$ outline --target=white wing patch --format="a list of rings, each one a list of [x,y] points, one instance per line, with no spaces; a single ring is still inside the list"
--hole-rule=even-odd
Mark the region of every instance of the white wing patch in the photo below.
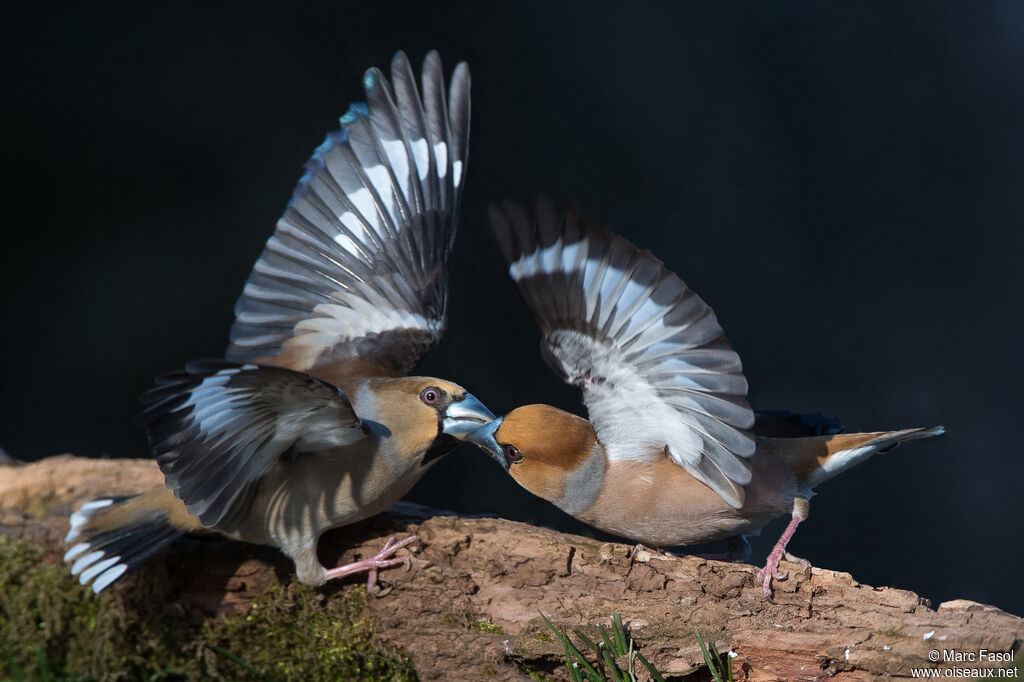
[[[355,361],[399,374],[408,371],[444,328],[448,260],[457,222],[457,209],[466,158],[469,120],[469,71],[464,63],[456,67],[446,96],[441,63],[436,53],[428,54],[422,70],[422,97],[407,57],[399,53],[392,62],[391,83],[378,69],[370,69],[363,78],[366,103],[353,104],[340,120],[341,129],[330,133],[314,153],[288,205],[237,302],[227,358],[236,362],[255,360],[307,371],[320,362]],[[378,295],[361,308],[351,301],[354,295],[373,293],[364,283],[391,277],[385,296]],[[361,321],[352,311],[371,312]],[[427,332],[423,335],[402,333],[410,329]]]
[[[437,171],[439,178],[444,178],[447,174],[448,163],[447,158],[447,143],[440,141],[433,146]],[[455,186],[459,185],[456,181]]]
[[[299,321],[294,328],[294,334],[282,344],[282,349],[313,359],[317,358],[339,344],[355,339],[396,330],[421,330],[434,335],[440,335],[442,320],[429,320],[420,314],[391,308],[376,301],[356,296],[336,295],[337,299],[343,303],[320,304],[314,307],[311,317]]]
[[[543,334],[548,360],[569,383],[579,386],[597,435],[609,458],[648,460],[667,455],[714,490],[734,508],[742,505],[755,443],[749,432],[755,417],[746,400],[747,384],[738,355],[729,347],[713,310],[649,252],[642,252],[624,239],[586,225],[571,213],[559,227],[551,209],[540,204],[536,226],[532,230],[522,209],[507,206],[504,214],[492,214],[492,223],[510,263],[509,274],[517,283]]]

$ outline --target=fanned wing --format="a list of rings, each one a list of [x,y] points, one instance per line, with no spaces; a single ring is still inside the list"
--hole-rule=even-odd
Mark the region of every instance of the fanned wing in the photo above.
[[[391,63],[392,83],[375,67],[364,74],[365,104],[353,104],[340,120],[341,129],[330,133],[310,159],[289,203],[252,272],[237,303],[227,358],[235,362],[262,362],[307,371],[330,366],[325,375],[352,374],[398,375],[408,372],[443,331],[446,317],[448,261],[455,234],[468,153],[470,78],[467,64],[456,65],[446,97],[441,61],[436,52],[428,53],[422,69],[422,97],[408,60],[400,51]]]
[[[509,271],[542,332],[541,351],[549,365],[568,383],[579,386],[599,439],[612,459],[649,459],[667,455],[718,493],[730,506],[742,506],[755,446],[750,431],[755,417],[746,400],[747,386],[738,355],[731,349],[712,309],[648,251],[641,251],[624,239],[585,222],[573,209],[563,219],[545,202],[539,202],[534,222],[514,203],[490,210],[491,224],[509,265]]]
[[[157,385],[139,399],[146,406],[137,420],[147,429],[152,449],[168,485],[204,526],[230,530],[246,510],[256,483],[274,467],[282,456],[295,457],[302,453],[349,445],[365,437],[364,429],[345,394],[334,386],[305,374],[282,368],[206,361],[189,363],[185,370],[157,377]]]

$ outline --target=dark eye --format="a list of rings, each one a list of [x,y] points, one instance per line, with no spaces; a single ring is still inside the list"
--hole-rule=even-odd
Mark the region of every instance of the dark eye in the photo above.
[[[519,450],[513,445],[505,445],[504,448],[506,457],[509,462],[517,462],[522,460],[523,456]]]
[[[420,397],[423,402],[428,405],[435,405],[439,401],[442,394],[441,390],[436,387],[428,387],[421,392]]]

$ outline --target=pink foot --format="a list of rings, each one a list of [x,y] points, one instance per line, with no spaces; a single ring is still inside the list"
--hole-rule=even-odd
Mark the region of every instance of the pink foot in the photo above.
[[[783,574],[778,571],[778,566],[783,556],[790,556],[786,551],[786,546],[795,532],[796,528],[803,518],[794,514],[789,524],[768,556],[765,567],[756,573],[756,581],[761,584],[762,592],[767,601],[774,604],[772,585],[772,580],[785,581],[789,576],[788,572]],[[804,559],[797,562],[803,562],[809,565]]]
[[[347,576],[364,571],[368,571],[367,582],[367,593],[383,596],[391,589],[383,592],[378,584],[378,573],[380,569],[403,565],[411,569],[411,562],[408,557],[392,558],[396,551],[419,539],[414,535],[396,543],[393,536],[388,539],[382,549],[373,557],[324,571],[324,581]]]
[[[788,552],[785,552],[784,559],[789,562],[799,564],[803,568],[810,568],[811,564],[809,560],[793,555]]]

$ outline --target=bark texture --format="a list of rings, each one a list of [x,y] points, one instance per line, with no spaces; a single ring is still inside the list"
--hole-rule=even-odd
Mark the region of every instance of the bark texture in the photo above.
[[[724,651],[733,650],[735,679],[764,680],[869,679],[879,677],[911,677],[911,669],[958,666],[1007,667],[1007,662],[943,663],[941,652],[1011,652],[1019,660],[1024,628],[1023,620],[996,608],[960,599],[931,608],[911,591],[861,585],[848,574],[783,562],[790,579],[776,583],[775,604],[766,602],[754,582],[755,567],[690,557],[669,558],[643,551],[633,560],[630,545],[606,543],[496,518],[468,518],[404,503],[366,523],[330,532],[321,542],[321,557],[328,564],[374,555],[389,535],[417,534],[422,542],[410,547],[412,570],[392,569],[381,574],[382,581],[393,589],[383,598],[368,600],[368,614],[377,620],[379,636],[409,652],[423,679],[525,679],[530,670],[565,678],[563,650],[540,620],[540,611],[561,627],[591,630],[619,610],[641,652],[667,676],[706,675],[694,628]],[[151,461],[82,459],[65,454],[28,465],[0,467],[0,533],[53,547],[48,558],[59,562],[69,512],[81,502],[101,495],[138,493],[162,482],[162,475]],[[147,563],[112,589],[129,590],[149,575],[173,575],[178,582],[176,604],[197,621],[246,609],[251,598],[273,582],[294,580],[292,564],[275,550],[216,539],[189,538],[151,561],[167,565],[157,572]]]

